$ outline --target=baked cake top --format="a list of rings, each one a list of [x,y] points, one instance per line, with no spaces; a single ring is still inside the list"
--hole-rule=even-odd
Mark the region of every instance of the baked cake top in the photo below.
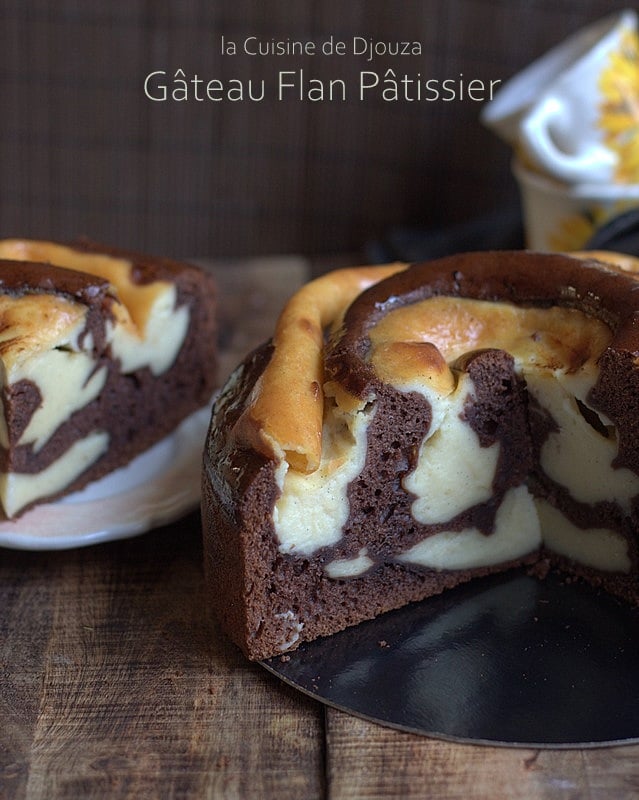
[[[428,374],[430,382],[444,392],[451,383],[454,361],[470,349],[493,347],[514,347],[516,357],[545,361],[545,368],[573,372],[595,362],[605,349],[639,352],[639,285],[633,277],[611,264],[560,255],[501,251],[464,254],[412,266],[403,264],[338,270],[310,282],[292,297],[277,322],[270,361],[233,433],[237,440],[276,460],[286,459],[292,468],[308,473],[318,469],[321,459],[323,413],[327,394],[345,411],[362,408],[384,381],[406,386],[414,376]],[[450,328],[448,324],[450,305],[438,307],[438,298],[459,298]],[[327,327],[331,332],[328,342],[324,337]],[[450,340],[454,329],[457,342]]]
[[[103,352],[107,342],[125,374],[146,366],[155,374],[161,374],[172,364],[184,340],[189,322],[188,309],[179,303],[176,286],[172,279],[179,269],[176,263],[160,260],[154,268],[146,258],[99,251],[96,245],[85,244],[70,246],[49,242],[12,239],[0,241],[0,271],[2,360],[12,382],[18,378],[12,372],[27,357],[32,357],[35,351],[63,348],[73,351],[98,349]]]

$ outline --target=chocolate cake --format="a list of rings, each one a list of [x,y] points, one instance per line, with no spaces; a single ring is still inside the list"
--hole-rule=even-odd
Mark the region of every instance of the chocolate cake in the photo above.
[[[639,606],[638,535],[639,509],[639,287],[634,277],[613,265],[564,255],[501,251],[463,254],[426,263],[340,270],[303,286],[283,310],[272,339],[256,350],[234,372],[215,403],[205,449],[202,504],[206,571],[210,599],[224,629],[251,659],[263,659],[474,578],[525,565],[541,574],[554,567],[586,579],[628,602]]]
[[[195,266],[82,242],[73,245],[13,239],[0,241],[0,359],[2,366],[2,414],[0,418],[0,499],[5,515],[11,519],[38,503],[64,496],[124,465],[175,429],[189,415],[211,401],[216,373],[215,286],[212,277]]]

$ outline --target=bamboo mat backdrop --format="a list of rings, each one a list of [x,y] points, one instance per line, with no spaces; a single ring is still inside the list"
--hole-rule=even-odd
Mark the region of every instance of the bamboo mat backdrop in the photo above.
[[[262,102],[153,102],[144,96],[144,79],[152,70],[165,70],[170,79],[179,68],[189,77],[256,80],[279,69],[305,69],[309,77],[353,81],[361,68],[421,74],[423,78],[506,79],[579,26],[625,5],[604,0],[429,0],[390,3],[376,0],[277,2],[258,0],[166,0],[162,2],[77,0],[4,0],[0,5],[0,234],[67,238],[79,235],[174,256],[242,256],[277,252],[315,254],[355,251],[393,225],[439,226],[464,220],[518,200],[506,148],[478,123],[481,102],[388,102],[378,99],[312,102],[268,97]],[[381,41],[418,40],[423,55],[406,59],[318,58],[223,56],[220,47],[221,36],[240,41],[250,34],[262,39],[351,40],[354,35]]]

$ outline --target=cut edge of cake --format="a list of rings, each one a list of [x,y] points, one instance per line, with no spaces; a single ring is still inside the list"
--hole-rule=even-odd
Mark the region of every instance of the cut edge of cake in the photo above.
[[[123,466],[175,429],[188,415],[210,403],[216,383],[217,355],[216,332],[216,284],[211,274],[193,265],[83,241],[69,244],[36,240],[8,239],[0,241],[0,358],[2,410],[0,417],[0,500],[8,518],[17,517],[36,504],[61,497]]]
[[[628,602],[639,605],[637,537],[639,482],[639,440],[627,406],[639,393],[636,359],[639,335],[631,330],[634,279],[615,267],[565,256],[524,253],[468,254],[410,268],[398,265],[369,291],[349,293],[342,307],[327,317],[320,302],[307,302],[317,284],[308,286],[295,314],[285,308],[273,340],[252,353],[231,377],[216,403],[207,440],[202,492],[205,562],[210,598],[224,629],[252,660],[266,658],[476,577],[526,564],[541,574],[551,564],[587,579]],[[525,337],[512,357],[489,334],[445,358],[431,340],[432,327],[406,338],[403,321],[395,321],[396,334],[376,331],[394,313],[420,302],[454,295],[489,307],[482,327],[495,326],[494,313],[532,315],[523,326]],[[287,371],[281,346],[282,330],[311,333],[310,371]],[[587,464],[573,476],[569,461],[575,457],[597,465],[598,497],[588,498]],[[565,450],[569,427],[585,444],[567,459],[553,454]],[[304,436],[297,436],[293,412],[307,402]],[[359,278],[341,273],[319,279],[353,287]],[[437,503],[419,497],[419,484],[438,486]],[[454,497],[454,475],[463,481],[471,499]],[[442,474],[445,453],[455,466],[448,478]],[[543,540],[542,525],[557,532],[552,542]],[[619,381],[635,377],[627,391],[618,391]],[[558,271],[557,286],[546,274],[551,267]],[[419,464],[422,449],[435,457]],[[330,328],[326,358],[323,345],[326,327]],[[568,523],[558,523],[555,515],[567,512]],[[467,560],[474,542],[480,557]],[[612,387],[598,381],[603,368]],[[273,409],[290,411],[277,421]],[[465,447],[473,469],[465,469]],[[574,561],[583,546],[584,563]]]

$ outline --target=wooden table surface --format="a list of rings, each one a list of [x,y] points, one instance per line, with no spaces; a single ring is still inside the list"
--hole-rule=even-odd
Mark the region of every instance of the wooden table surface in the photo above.
[[[589,798],[639,798],[639,745],[579,750],[535,750],[457,744],[388,729],[325,706],[291,689],[258,665],[248,663],[205,614],[199,517],[196,511],[180,521],[136,538],[55,553],[0,549],[0,799],[52,800],[56,798],[336,798]],[[309,265],[299,258],[286,258],[214,265],[222,286],[223,372],[227,373],[239,356],[268,334],[281,301],[308,275]]]

